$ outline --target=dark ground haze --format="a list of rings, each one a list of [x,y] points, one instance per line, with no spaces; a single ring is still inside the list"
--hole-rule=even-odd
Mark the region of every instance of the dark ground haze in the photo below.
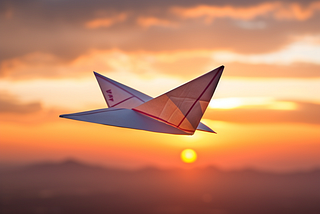
[[[64,213],[69,214],[95,213],[128,214],[138,213],[173,214],[283,214],[320,214],[320,170],[301,173],[280,174],[266,173],[250,170],[227,172],[212,168],[181,170],[183,169],[161,170],[152,168],[134,171],[124,171],[92,166],[70,160],[60,163],[46,163],[12,169],[1,170],[0,179],[0,214],[28,213],[43,214],[49,213],[54,214]]]

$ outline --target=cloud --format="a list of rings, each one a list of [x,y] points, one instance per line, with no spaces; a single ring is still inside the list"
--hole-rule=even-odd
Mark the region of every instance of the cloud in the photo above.
[[[103,18],[99,18],[88,21],[85,23],[85,27],[90,29],[94,29],[104,27],[109,27],[117,23],[119,23],[125,21],[127,17],[127,14],[123,13],[120,13],[120,14],[113,16],[115,17]]]
[[[10,59],[3,61],[0,65],[0,77],[9,77],[13,79],[28,79],[37,77],[46,78],[51,78],[57,75],[61,72],[61,65],[67,66],[63,61],[56,56],[51,54],[37,52],[35,53],[31,53],[23,56]]]
[[[232,52],[225,52],[223,51],[214,53],[213,57],[216,61],[225,62],[244,62],[252,64],[256,64],[260,63],[265,64],[279,64],[286,65],[297,62],[308,63],[320,64],[320,58],[318,57],[320,54],[320,43],[319,36],[315,36],[318,41],[314,38],[308,38],[304,39],[302,38],[298,41],[296,41],[285,47],[281,50],[269,53],[257,54],[240,54]]]
[[[59,115],[66,112],[70,112],[70,109],[66,108],[56,107],[51,106],[49,107],[41,101],[24,101],[22,96],[15,95],[6,90],[0,90],[0,121],[4,126],[10,127],[9,123],[10,124],[29,125],[37,125],[46,123],[50,123],[59,121]]]
[[[287,65],[260,64],[253,64],[233,62],[234,63],[224,63],[226,67],[225,75],[229,76],[238,77],[250,77],[273,78],[320,78],[320,65],[316,64],[304,63],[294,63]]]
[[[0,4],[0,24],[1,28],[0,55],[0,77],[15,80],[41,78],[83,77],[86,72],[93,70],[107,72],[111,72],[123,70],[136,73],[162,73],[166,74],[190,76],[202,73],[222,64],[227,65],[225,75],[243,77],[319,77],[318,67],[319,61],[319,45],[316,40],[308,42],[303,36],[320,37],[318,9],[319,2],[288,1],[284,2],[272,1],[230,1],[227,6],[225,1],[163,1],[159,2],[137,1],[133,3],[129,1],[73,1],[19,1],[15,0],[11,1],[3,0]],[[214,17],[213,23],[205,22],[202,17]],[[281,10],[290,12],[282,15],[276,16]]]
[[[301,21],[306,20],[310,18],[316,13],[320,11],[320,2],[315,2],[309,3],[309,5],[305,7],[298,3],[269,2],[264,2],[256,5],[250,6],[243,6],[239,7],[231,5],[223,6],[203,5],[199,5],[187,8],[178,6],[171,9],[172,13],[173,13],[180,17],[185,18],[204,18],[205,21],[210,23],[213,20],[217,18],[228,18],[240,20],[252,20],[261,17],[270,17],[275,19],[284,20],[297,20]]]
[[[226,5],[225,1],[183,1],[179,0],[171,1],[151,2],[143,0],[137,1],[89,1],[41,1],[32,0],[28,1],[6,0],[0,2],[0,24],[1,28],[0,55],[0,61],[18,57],[37,52],[52,54],[64,60],[72,60],[92,49],[104,50],[109,49],[118,49],[124,51],[176,51],[202,49],[232,51],[239,53],[262,53],[274,51],[292,42],[292,36],[311,35],[320,33],[318,26],[319,21],[318,10],[318,2],[305,3],[301,1],[283,3],[271,1],[234,1]],[[189,10],[198,17],[184,18],[183,14],[189,14]],[[215,16],[213,23],[205,22]],[[180,13],[172,12],[180,9]],[[288,12],[279,13],[283,10]]]
[[[117,67],[118,63],[113,60],[121,61],[126,59],[123,59],[123,54],[122,54],[115,50],[106,51],[102,52],[97,50],[88,52],[84,55],[81,55],[74,59],[69,61],[63,60],[57,56],[47,53],[36,52],[24,55],[24,56],[6,60],[0,64],[0,76],[3,78],[8,78],[13,80],[53,78],[69,78],[67,77],[80,78],[86,76],[90,71],[90,75],[93,70],[98,71],[106,71],[112,72],[114,67],[120,69],[120,65]]]
[[[284,4],[281,9],[277,10],[274,15],[275,15],[275,18],[280,19],[294,19],[302,21],[310,18],[320,11],[320,2],[318,1],[317,1],[309,4],[308,6],[304,8],[299,4],[298,3]]]
[[[260,16],[265,16],[279,7],[280,3],[278,2],[267,2],[255,6],[243,7],[234,7],[230,5],[226,6],[199,5],[190,8],[174,7],[170,10],[175,14],[183,18],[195,18],[204,17],[207,22],[211,22],[215,18],[224,18],[226,17],[235,19],[250,20],[256,18]]]
[[[137,20],[137,24],[143,27],[147,28],[153,26],[159,26],[170,27],[174,27],[176,25],[175,23],[171,21],[166,19],[162,19],[154,17],[138,17]]]
[[[40,102],[33,102],[25,103],[19,100],[14,96],[10,94],[4,92],[0,92],[0,114],[8,114],[6,113],[15,114],[27,114],[34,113],[40,111],[41,111],[42,107]]]
[[[133,52],[127,52],[115,49],[102,51],[98,50],[92,50],[70,61],[64,61],[58,58],[57,56],[46,53],[39,53],[39,52],[28,54],[24,56],[3,61],[0,65],[0,75],[4,78],[8,78],[14,80],[52,78],[65,78],[69,77],[78,78],[83,77],[93,70],[96,71],[105,73],[118,72],[129,72],[139,74],[151,74],[160,73],[180,75],[182,73],[191,75],[197,72],[200,74],[208,70],[202,66],[196,67],[205,63],[210,67],[210,52],[206,51],[184,51],[164,53],[139,51]]]
[[[208,119],[222,121],[236,123],[299,123],[316,124],[320,124],[320,105],[318,104],[306,102],[284,101],[283,100],[279,102],[294,103],[297,108],[296,110],[283,110],[259,108],[251,107],[253,108],[238,108],[221,110],[215,109],[208,109],[203,118]]]
[[[163,52],[136,51],[134,52],[112,49],[110,50],[92,50],[72,60],[67,61],[60,58],[58,56],[47,53],[36,52],[3,61],[0,65],[0,77],[13,80],[38,79],[63,78],[82,78],[91,75],[91,71],[96,71],[105,73],[120,72],[127,72],[145,75],[155,75],[164,74],[172,76],[178,76],[193,77],[198,74],[199,75],[223,64],[226,66],[224,76],[235,77],[261,77],[278,78],[282,77],[297,78],[315,78],[320,77],[319,64],[292,61],[290,64],[278,64],[264,63],[263,55],[256,55],[255,59],[262,59],[262,61],[252,62],[246,59],[252,57],[249,55],[241,55],[234,53],[228,53],[235,57],[228,59],[222,57],[224,56],[219,56],[220,51],[210,50],[169,51]],[[270,56],[274,55],[274,60],[280,60],[278,52],[269,54]]]

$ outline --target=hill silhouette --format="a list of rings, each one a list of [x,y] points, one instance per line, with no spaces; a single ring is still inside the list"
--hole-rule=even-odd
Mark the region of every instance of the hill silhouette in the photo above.
[[[11,213],[116,213],[194,213],[199,214],[204,213],[255,214],[279,213],[283,214],[320,213],[320,170],[282,174],[262,172],[253,170],[223,171],[213,167],[189,169],[173,169],[165,170],[154,168],[148,168],[134,171],[113,169],[91,165],[70,159],[59,163],[51,162],[40,163],[0,172],[0,213]]]

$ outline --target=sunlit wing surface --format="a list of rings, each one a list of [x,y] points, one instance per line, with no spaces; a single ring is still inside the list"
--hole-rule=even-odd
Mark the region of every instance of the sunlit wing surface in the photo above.
[[[187,83],[153,99],[153,98],[147,95],[104,76],[94,72],[104,97],[109,108],[100,109],[91,111],[60,115],[60,117],[89,122],[120,127],[130,128],[156,132],[188,135],[192,135],[195,130],[200,130],[215,133],[212,129],[200,122],[201,119],[216,88],[224,68],[225,67],[221,66]]]
[[[164,122],[178,128],[183,131],[192,133],[196,130],[203,115],[210,101],[219,81],[221,75],[224,67],[222,66],[216,69],[215,69],[210,72],[166,93],[157,97],[132,109],[149,116]]]

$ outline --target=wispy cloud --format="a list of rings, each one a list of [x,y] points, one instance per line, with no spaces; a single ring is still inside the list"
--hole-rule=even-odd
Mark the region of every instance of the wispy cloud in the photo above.
[[[241,54],[225,51],[216,52],[212,55],[215,60],[221,62],[237,62],[257,64],[288,64],[300,62],[303,63],[320,64],[320,42],[314,42],[308,38],[302,38],[297,41],[292,43],[286,47],[281,50],[270,53],[256,54]]]
[[[125,13],[121,13],[112,17],[102,18],[98,18],[85,22],[85,27],[90,29],[103,28],[109,27],[115,24],[123,22],[127,19],[127,14]]]
[[[137,24],[143,27],[147,27],[156,26],[173,27],[177,25],[176,23],[171,21],[167,19],[165,19],[154,17],[138,17],[137,20]]]
[[[8,93],[1,91],[0,92],[0,114],[8,114],[6,113],[13,114],[27,114],[37,112],[41,110],[42,108],[40,102],[26,102],[26,103],[21,101],[16,97]]]
[[[240,20],[252,20],[261,17],[270,17],[275,19],[284,20],[298,20],[302,21],[310,18],[316,13],[320,11],[320,2],[311,2],[308,6],[304,7],[298,3],[267,2],[252,6],[244,6],[240,7],[230,5],[224,6],[200,5],[195,6],[191,7],[172,7],[171,12],[182,18],[203,18],[208,23],[217,18],[228,18]]]
[[[71,60],[64,60],[56,55],[39,52],[30,53],[23,56],[5,60],[0,63],[0,77],[15,80],[53,78],[81,78],[85,76],[93,70],[106,73],[117,72],[130,72],[138,74],[168,74],[176,76],[182,75],[193,77],[198,74],[208,71],[222,64],[226,65],[226,76],[249,77],[284,77],[307,78],[320,77],[319,69],[320,67],[320,46],[316,41],[301,40],[280,50],[265,54],[246,54],[229,51],[211,50],[192,50],[170,51],[157,52],[143,51],[123,51],[118,49],[102,50],[93,49]]]

